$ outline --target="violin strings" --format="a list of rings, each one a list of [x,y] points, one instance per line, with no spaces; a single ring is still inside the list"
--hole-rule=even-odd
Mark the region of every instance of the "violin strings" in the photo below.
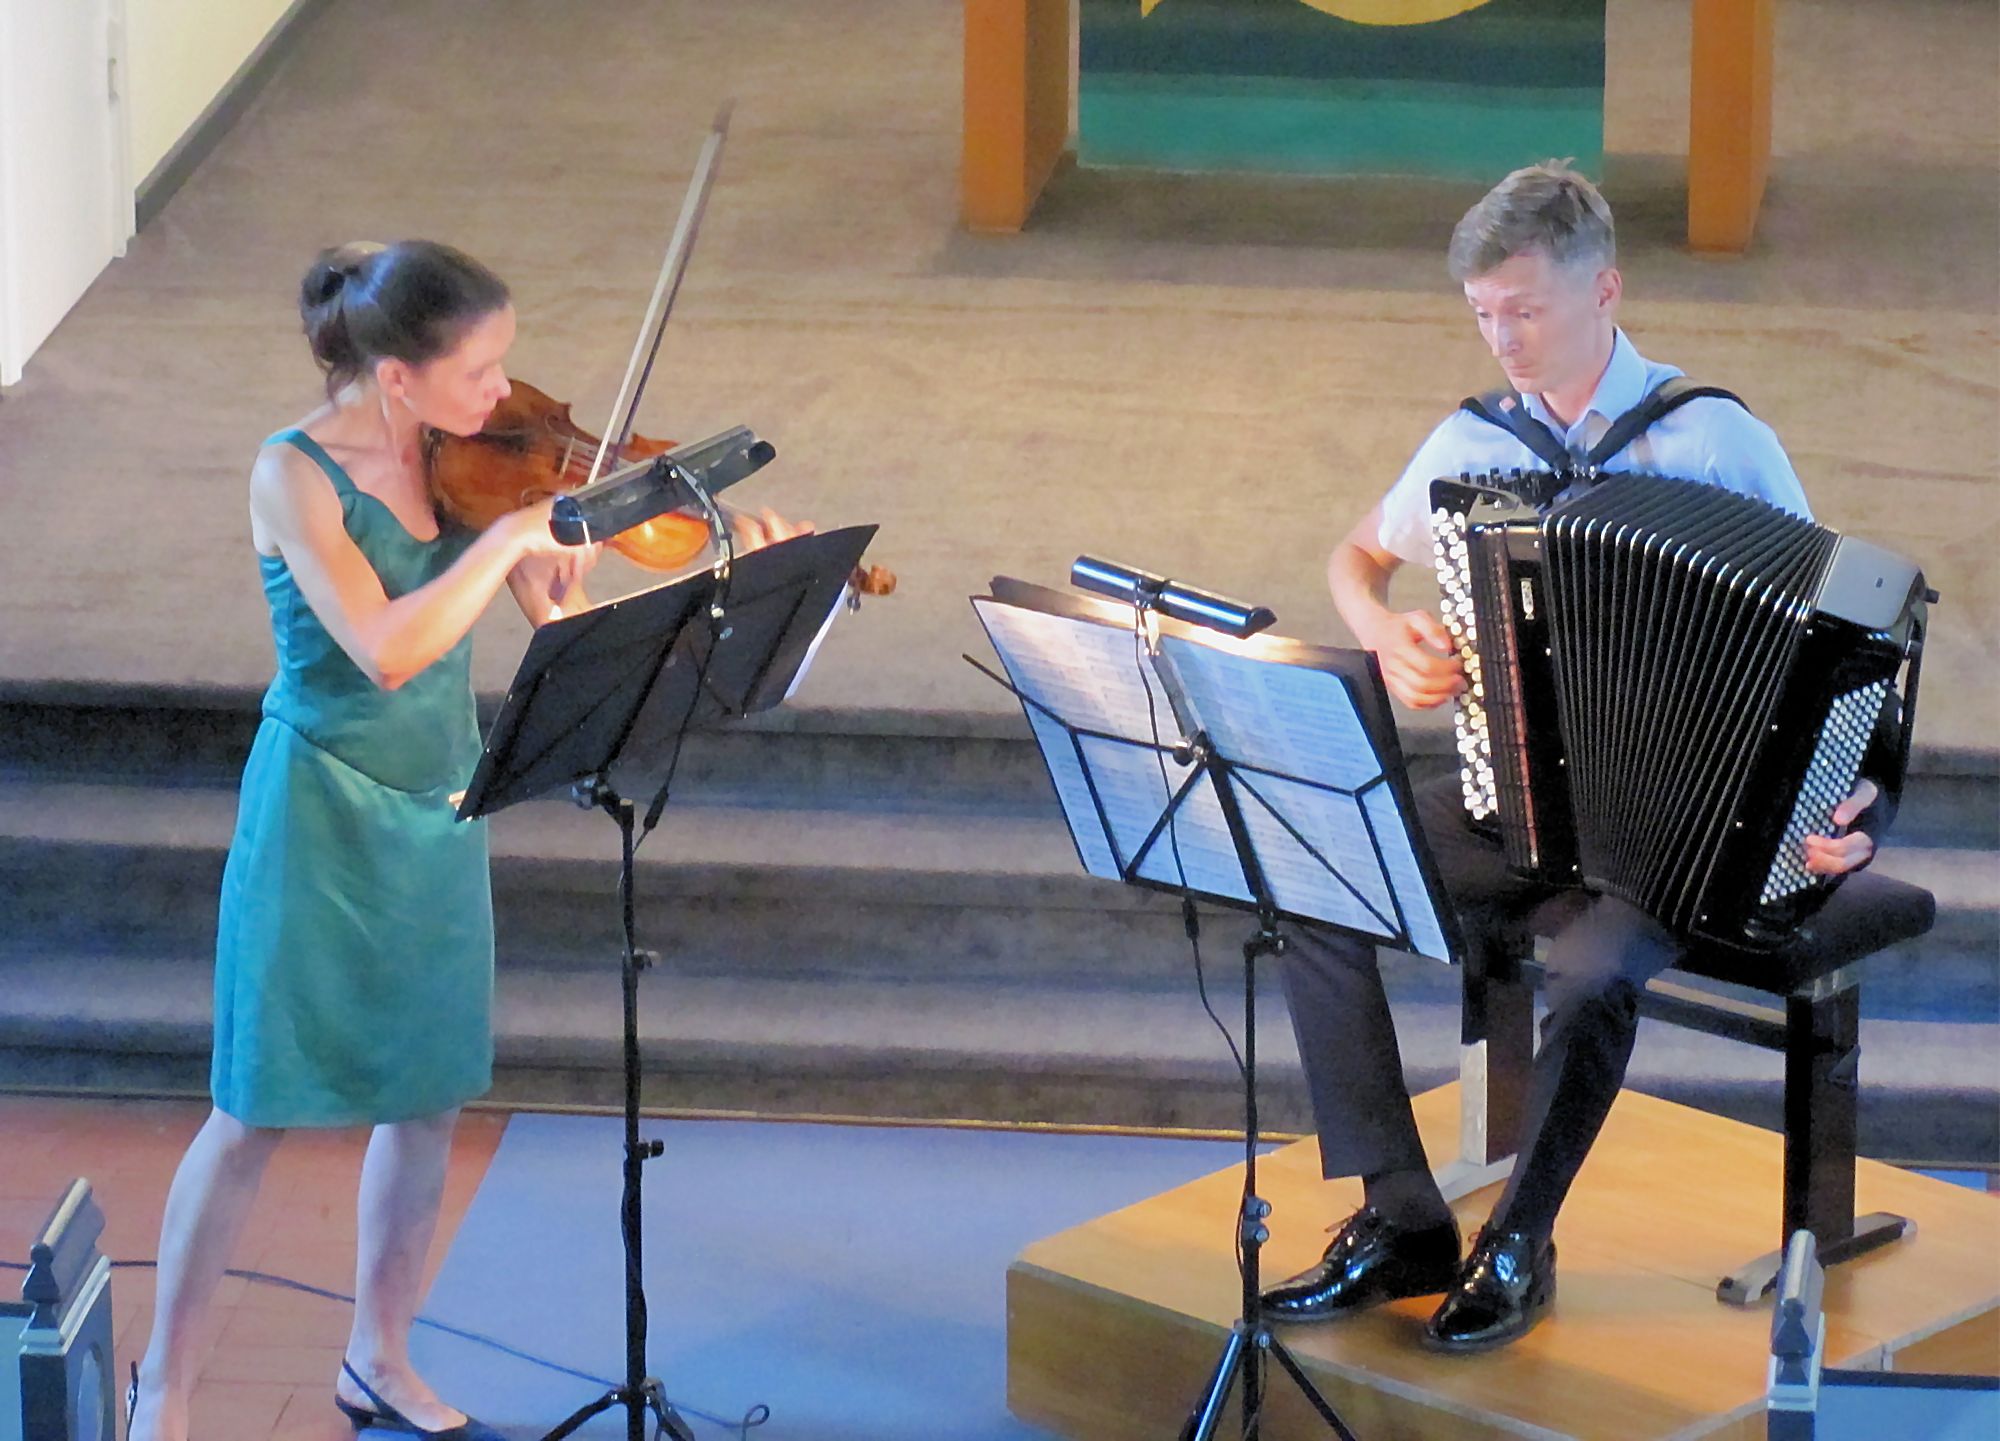
[[[560,458],[550,457],[557,470],[566,477],[587,479],[599,451],[607,448],[600,442],[588,448],[573,442],[564,442],[553,436],[537,435],[524,438],[523,444],[530,452],[545,456],[560,446]],[[613,465],[623,463],[622,451],[617,447],[610,447]]]

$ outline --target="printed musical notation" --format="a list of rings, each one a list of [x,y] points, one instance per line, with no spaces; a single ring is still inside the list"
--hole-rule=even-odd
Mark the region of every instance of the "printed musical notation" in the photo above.
[[[1096,616],[1065,615],[980,597],[974,606],[1026,707],[1086,871],[1104,878],[1145,881],[1242,905],[1255,905],[1258,887],[1280,913],[1326,922],[1439,959],[1451,959],[1417,856],[1347,677],[1323,666],[1272,659],[1270,646],[1169,634],[1150,655],[1130,628]],[[1258,875],[1246,876],[1219,787],[1227,784]],[[1175,747],[1200,735],[1215,765],[1174,758]]]
[[[1186,693],[1200,696],[1201,723],[1219,751],[1237,763],[1351,791],[1381,775],[1381,765],[1341,677],[1297,665],[1277,663],[1185,638],[1169,636],[1160,641],[1161,663],[1173,667]]]

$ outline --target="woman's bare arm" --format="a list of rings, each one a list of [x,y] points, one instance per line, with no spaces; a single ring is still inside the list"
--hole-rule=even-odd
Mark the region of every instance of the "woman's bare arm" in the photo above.
[[[286,445],[266,447],[252,469],[251,508],[257,531],[283,556],[308,604],[354,663],[378,686],[393,690],[440,658],[466,634],[513,568],[530,556],[551,555],[563,549],[548,531],[547,503],[512,513],[489,527],[442,576],[391,601],[376,573],[345,530],[339,497],[323,473],[307,458]]]

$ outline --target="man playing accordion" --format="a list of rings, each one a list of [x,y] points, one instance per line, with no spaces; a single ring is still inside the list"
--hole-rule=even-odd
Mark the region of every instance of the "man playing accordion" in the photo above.
[[[1553,940],[1545,961],[1548,1016],[1532,1074],[1516,1167],[1488,1222],[1463,1257],[1457,1225],[1427,1166],[1410,1104],[1382,980],[1371,945],[1310,926],[1299,926],[1283,969],[1327,1177],[1361,1176],[1365,1204],[1339,1227],[1320,1264],[1266,1292],[1267,1312],[1278,1321],[1327,1320],[1396,1298],[1443,1294],[1425,1332],[1428,1345],[1451,1352],[1486,1350],[1518,1338],[1545,1314],[1555,1295],[1554,1222],[1621,1085],[1637,1029],[1639,993],[1648,979],[1678,961],[1684,942],[1634,905],[1600,893]],[[1511,173],[1464,216],[1453,234],[1448,263],[1509,386],[1501,416],[1460,409],[1431,432],[1393,488],[1331,552],[1327,575],[1336,607],[1363,646],[1375,653],[1390,694],[1413,708],[1438,707],[1466,690],[1466,678],[1449,632],[1429,610],[1393,611],[1385,600],[1394,569],[1432,558],[1430,481],[1459,473],[1547,469],[1553,447],[1579,459],[1678,369],[1645,360],[1615,323],[1622,291],[1609,206],[1585,177],[1553,161]],[[1709,395],[1680,403],[1600,464],[1606,472],[1651,472],[1724,488],[1810,519],[1798,478],[1773,432],[1732,399]],[[1456,775],[1417,791],[1423,828],[1470,946],[1552,893],[1510,872],[1499,843],[1469,829]],[[1831,876],[1866,865],[1892,804],[1866,779],[1833,813],[1835,835],[1807,837],[1805,865]]]

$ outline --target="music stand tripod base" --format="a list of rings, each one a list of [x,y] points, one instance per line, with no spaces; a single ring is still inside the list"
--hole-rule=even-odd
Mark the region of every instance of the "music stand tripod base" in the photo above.
[[[1203,1394],[1181,1430],[1180,1441],[1211,1441],[1222,1421],[1232,1389],[1240,1387],[1244,1439],[1257,1437],[1266,1387],[1265,1361],[1274,1359],[1340,1441],[1357,1440],[1274,1333],[1264,1315],[1261,1291],[1261,1249],[1268,1237],[1269,1204],[1257,1194],[1256,1163],[1260,1139],[1256,1102],[1256,961],[1261,956],[1281,956],[1286,946],[1274,913],[1260,912],[1257,930],[1243,944],[1244,1001],[1245,1185],[1238,1219],[1242,1285],[1241,1310]]]

